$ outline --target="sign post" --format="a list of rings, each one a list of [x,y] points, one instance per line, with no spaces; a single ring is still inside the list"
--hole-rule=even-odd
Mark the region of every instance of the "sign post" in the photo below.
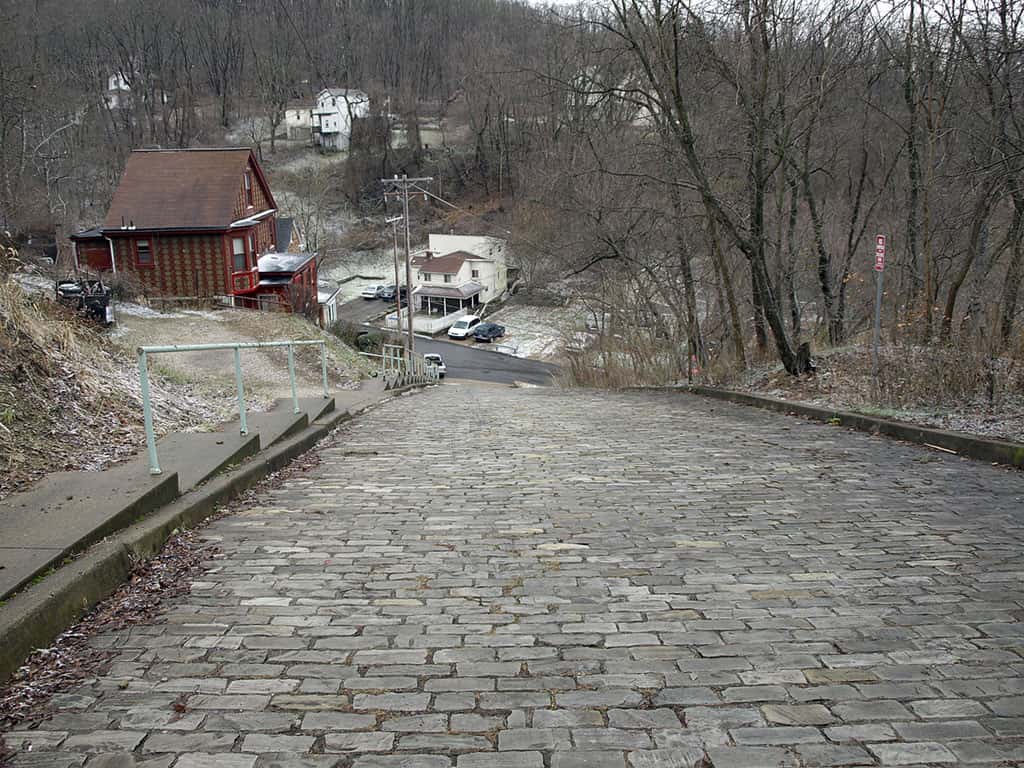
[[[875,316],[873,342],[873,374],[874,386],[877,394],[878,388],[879,356],[878,352],[880,339],[881,313],[883,290],[883,282],[885,262],[886,236],[879,234],[876,238],[874,269],[876,273],[876,291]]]

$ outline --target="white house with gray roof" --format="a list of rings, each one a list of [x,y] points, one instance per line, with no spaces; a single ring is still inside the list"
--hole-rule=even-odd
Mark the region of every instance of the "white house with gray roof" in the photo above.
[[[369,95],[359,89],[325,88],[318,94],[311,114],[313,140],[317,146],[336,151],[347,151],[350,143],[354,119],[368,117],[370,113]]]

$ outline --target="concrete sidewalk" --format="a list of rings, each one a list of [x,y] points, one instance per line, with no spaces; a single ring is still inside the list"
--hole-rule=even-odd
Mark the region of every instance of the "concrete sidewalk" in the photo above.
[[[162,474],[150,475],[146,452],[101,472],[59,472],[49,475],[29,491],[13,495],[0,502],[0,601],[79,551],[157,510],[229,467],[234,466],[318,421],[336,410],[359,411],[386,397],[382,380],[370,379],[358,390],[342,390],[329,398],[299,398],[300,413],[294,413],[291,398],[280,399],[272,411],[248,414],[248,435],[239,435],[238,420],[222,424],[219,431],[206,433],[172,433],[158,440],[157,449]]]

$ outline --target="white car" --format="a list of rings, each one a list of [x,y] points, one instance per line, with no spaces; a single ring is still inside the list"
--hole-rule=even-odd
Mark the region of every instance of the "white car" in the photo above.
[[[446,366],[441,355],[434,353],[428,353],[423,355],[425,363],[429,366],[436,367],[439,378],[444,378],[446,374]]]
[[[458,319],[448,330],[448,337],[455,339],[464,339],[472,335],[475,329],[481,322],[481,318],[474,315],[467,315]]]
[[[382,295],[386,287],[384,284],[376,284],[365,287],[361,292],[361,297],[365,299],[377,299]]]

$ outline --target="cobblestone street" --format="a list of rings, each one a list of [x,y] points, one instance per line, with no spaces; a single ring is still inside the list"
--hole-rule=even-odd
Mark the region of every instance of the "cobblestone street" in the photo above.
[[[159,621],[98,638],[119,653],[108,674],[58,698],[59,713],[38,730],[7,733],[18,766],[151,766],[155,768],[649,768],[901,765],[1024,765],[1024,475],[895,442],[687,395],[583,392],[448,385],[396,400],[348,424],[341,439],[321,451],[323,463],[204,530],[224,552]]]

